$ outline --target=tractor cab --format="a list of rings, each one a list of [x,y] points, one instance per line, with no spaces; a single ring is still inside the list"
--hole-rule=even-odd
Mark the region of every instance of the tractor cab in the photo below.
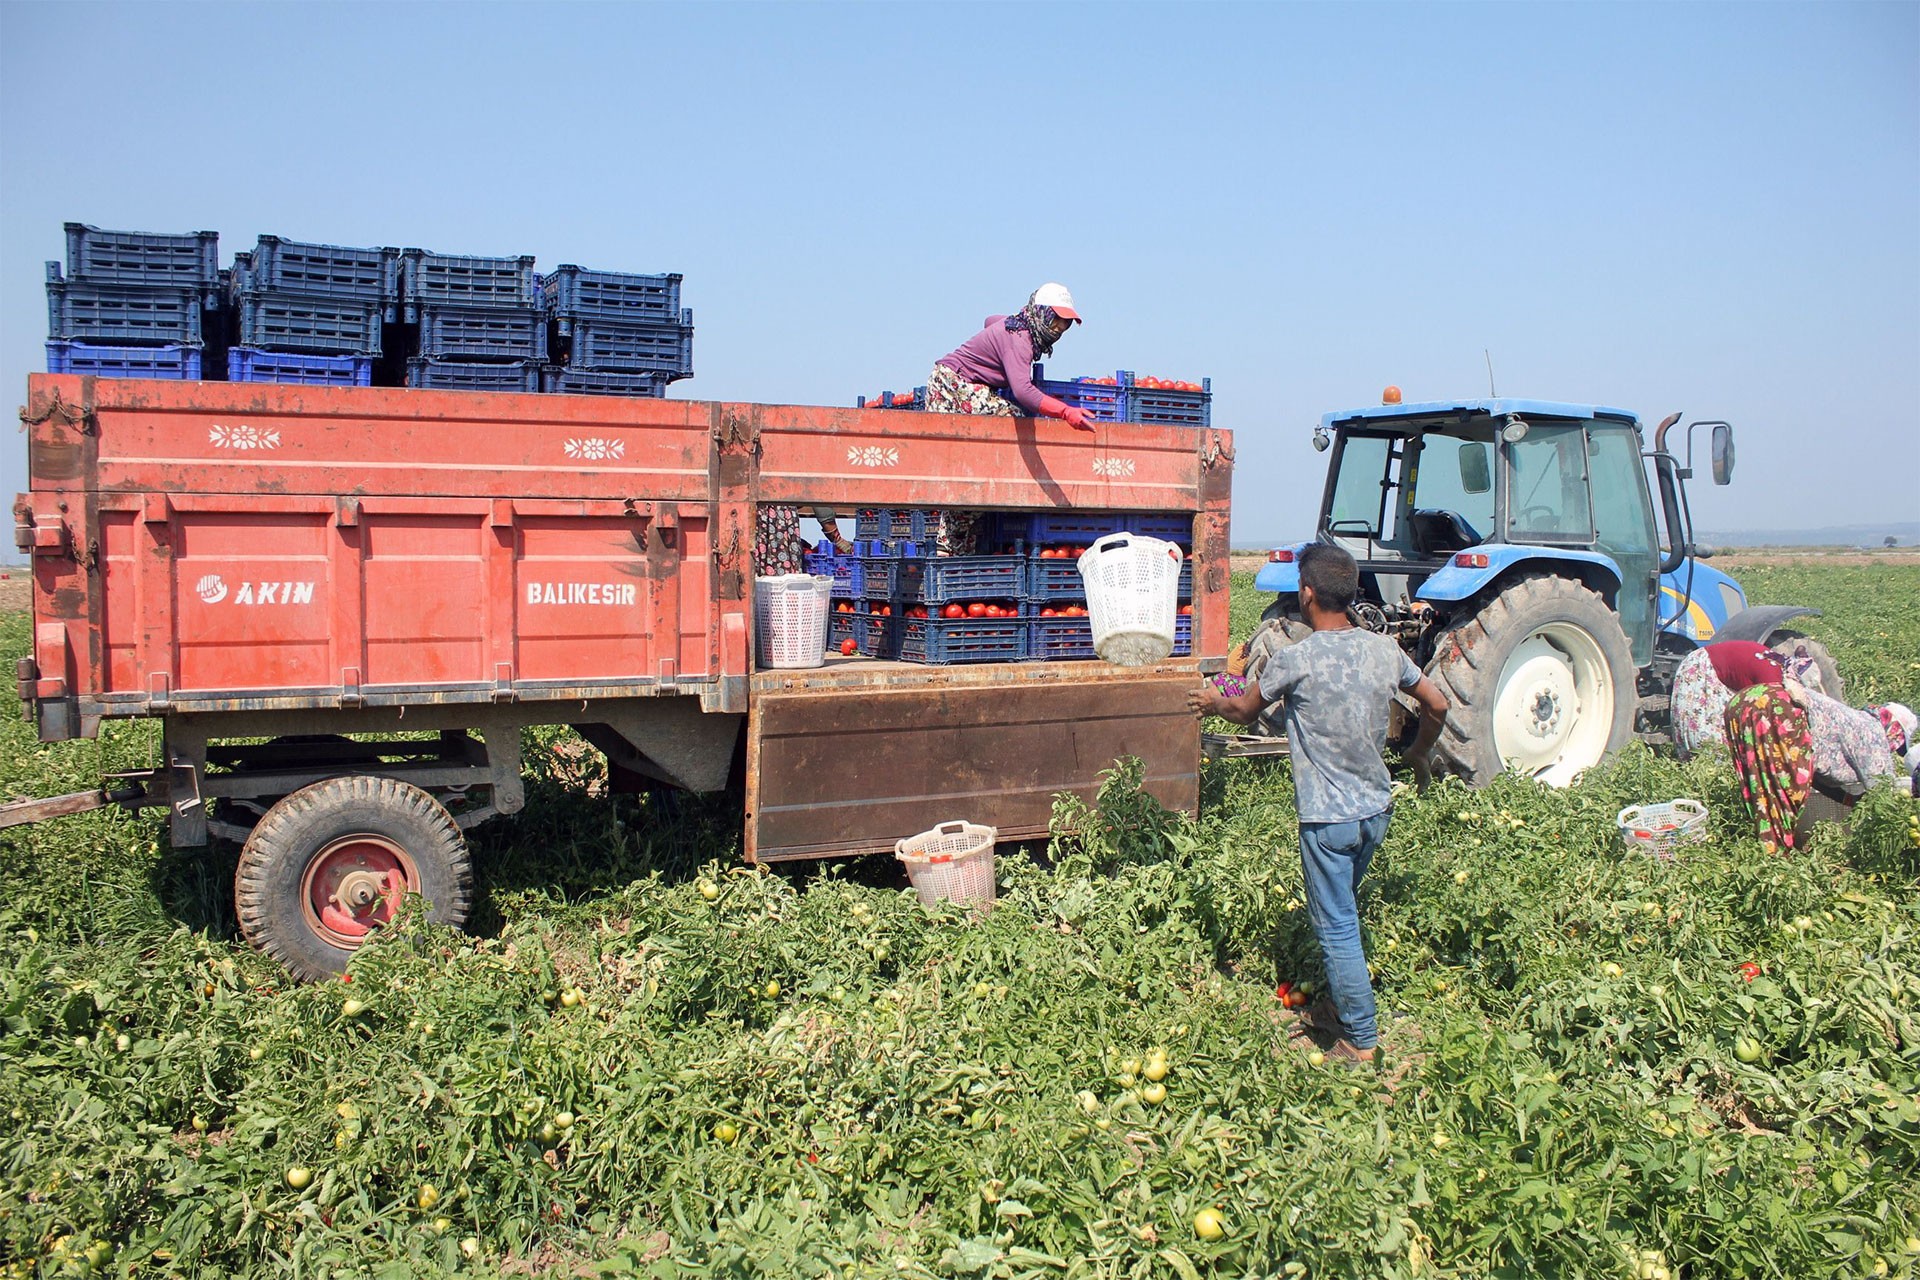
[[[1685,463],[1666,446],[1678,413],[1658,424],[1649,450],[1636,414],[1603,406],[1498,398],[1377,406],[1325,415],[1314,434],[1315,448],[1332,452],[1314,539],[1345,547],[1360,565],[1362,590],[1352,612],[1355,623],[1394,638],[1447,693],[1453,709],[1436,751],[1439,765],[1479,783],[1509,768],[1553,785],[1567,783],[1637,733],[1656,739],[1664,734],[1672,674],[1684,655],[1714,638],[1785,639],[1829,663],[1808,638],[1775,630],[1784,619],[1812,611],[1792,606],[1748,607],[1737,583],[1694,559],[1686,497],[1694,427],[1712,427],[1712,480],[1728,484],[1733,464],[1732,427],[1716,421],[1688,427]],[[1256,588],[1276,595],[1246,651],[1249,672],[1306,632],[1298,611],[1300,542],[1274,549],[1255,579]]]
[[[1490,399],[1372,407],[1325,415],[1315,433],[1316,448],[1333,450],[1316,534],[1351,551],[1361,566],[1365,604],[1412,619],[1459,605],[1502,576],[1536,567],[1586,582],[1616,611],[1638,667],[1653,660],[1662,572],[1671,556],[1658,537],[1638,418],[1626,410],[1545,401]],[[1259,589],[1285,594],[1297,589],[1296,545],[1273,552],[1255,582]]]

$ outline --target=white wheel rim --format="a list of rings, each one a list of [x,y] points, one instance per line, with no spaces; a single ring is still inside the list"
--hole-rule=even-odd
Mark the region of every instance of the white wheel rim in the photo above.
[[[1513,651],[1501,672],[1493,710],[1494,741],[1501,761],[1509,768],[1552,786],[1565,786],[1604,756],[1611,731],[1615,698],[1606,660],[1596,640],[1584,629],[1571,623],[1552,623],[1534,630]]]

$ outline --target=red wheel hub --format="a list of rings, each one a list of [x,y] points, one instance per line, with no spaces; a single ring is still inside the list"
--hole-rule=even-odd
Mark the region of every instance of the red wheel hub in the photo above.
[[[327,845],[309,862],[303,881],[301,898],[311,929],[344,949],[357,947],[371,930],[392,920],[407,892],[419,890],[419,877],[414,863],[398,845],[378,835],[360,834],[343,837]]]

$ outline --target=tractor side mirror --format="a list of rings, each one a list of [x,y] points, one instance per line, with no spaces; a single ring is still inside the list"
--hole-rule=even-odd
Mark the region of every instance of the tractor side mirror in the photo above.
[[[1713,427],[1711,442],[1711,466],[1713,483],[1724,486],[1730,483],[1734,467],[1735,451],[1731,426],[1719,424]]]
[[[1458,458],[1461,483],[1465,493],[1479,494],[1488,492],[1492,486],[1488,448],[1483,442],[1463,442],[1460,447]]]

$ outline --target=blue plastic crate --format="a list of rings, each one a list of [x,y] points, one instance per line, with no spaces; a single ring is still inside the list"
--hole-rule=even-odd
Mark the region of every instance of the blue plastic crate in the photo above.
[[[400,296],[400,250],[390,247],[358,248],[290,240],[270,235],[261,235],[253,252],[236,256],[236,275],[240,289],[283,291],[381,302],[386,320],[392,321]]]
[[[1028,561],[1027,598],[1034,601],[1065,599],[1083,599],[1086,594],[1084,580],[1078,569],[1077,559],[1043,559],[1035,557]],[[1192,592],[1192,562],[1190,558],[1183,558],[1178,582],[1177,597],[1181,602],[1190,601]]]
[[[1085,616],[1056,617],[1032,617],[1028,619],[1028,642],[1025,656],[1028,661],[1091,660],[1096,656],[1092,644],[1091,619]]]
[[[896,578],[896,593],[900,599],[931,605],[980,600],[1022,600],[1026,587],[1026,559],[1012,555],[982,556],[927,557],[902,560]]]
[[[430,359],[546,360],[548,346],[546,312],[530,307],[484,307],[431,304],[419,307],[419,356]]]
[[[610,395],[650,398],[664,398],[670,379],[667,375],[656,372],[625,372],[614,370],[597,370],[577,369],[561,366],[549,366],[543,380],[544,391],[557,394]]]
[[[204,297],[217,287],[219,273],[217,233],[210,231],[174,234],[106,230],[78,223],[66,223],[65,227],[67,250],[67,271],[74,279],[92,282],[185,288],[200,292]]]
[[[573,323],[567,362],[570,367],[612,369],[630,372],[660,372],[683,377],[692,375],[692,329],[690,312],[683,312],[687,322],[679,324],[636,324],[579,317]]]
[[[891,602],[886,602],[894,611],[891,615],[883,616],[874,611],[881,602],[871,600],[861,602],[853,624],[853,631],[859,655],[871,658],[892,659],[898,657],[901,643],[902,627],[906,621]]]
[[[523,392],[540,392],[542,369],[538,362],[467,362],[420,359],[412,359],[407,362],[407,385],[413,388],[476,391]]]
[[[1031,373],[1036,387],[1044,393],[1082,410],[1095,421],[1116,422],[1124,420],[1125,406],[1124,390],[1119,384],[1122,375],[1115,374],[1115,386],[1092,382],[1088,376],[1063,380],[1046,379],[1043,364],[1034,364]]]
[[[883,392],[871,398],[863,396],[857,398],[855,407],[873,409],[925,410],[927,391],[925,386],[915,387],[912,393]]]
[[[536,307],[543,301],[536,287],[532,256],[499,257],[443,255],[411,247],[401,252],[401,290],[408,322],[417,321],[419,307],[426,304],[511,307]]]
[[[374,357],[359,355],[316,355],[267,351],[244,347],[233,347],[227,353],[227,375],[229,381],[328,386],[370,386]]]
[[[858,638],[855,634],[856,613],[830,612],[826,645],[826,653],[831,654],[838,653],[844,641],[851,638],[858,644]]]
[[[1092,660],[1097,656],[1093,648],[1090,616],[1070,617],[1032,617],[1027,620],[1028,632],[1026,659],[1032,661]],[[1190,615],[1178,615],[1176,619],[1174,645],[1170,656],[1188,656],[1192,651],[1192,619]]]
[[[561,335],[570,334],[574,319],[591,318],[638,323],[677,323],[681,315],[681,274],[643,274],[588,270],[572,264],[563,264],[541,278],[541,289],[548,309],[554,313]]]
[[[1134,373],[1122,371],[1120,376],[1125,386],[1127,420],[1131,422],[1197,426],[1210,426],[1210,378],[1201,379],[1202,391],[1195,392],[1138,387]]]
[[[865,539],[857,537],[852,540],[855,556],[895,559],[916,558],[934,553],[931,544],[911,540]]]
[[[47,372],[118,378],[147,378],[167,380],[199,380],[202,376],[202,348],[193,345],[133,346],[92,345],[68,341],[50,341],[46,344]]]
[[[1028,618],[947,618],[905,618],[900,621],[898,659],[905,661],[935,664],[1021,661],[1026,656]]]
[[[203,342],[202,296],[197,290],[120,284],[105,284],[61,278],[58,263],[48,263],[49,340],[73,340],[106,345],[196,345]]]
[[[1182,513],[1100,513],[1074,510],[1038,512],[1021,514],[1003,513],[995,521],[995,539],[1004,546],[1022,542],[1028,550],[1059,544],[1086,545],[1111,533],[1129,532],[1171,541],[1184,548],[1190,548],[1192,540],[1192,518]]]
[[[939,510],[862,508],[855,511],[856,537],[860,539],[930,543],[937,533],[941,514]]]
[[[322,297],[266,291],[241,291],[236,296],[239,345],[260,349],[338,355],[381,355],[382,303],[363,299]]]
[[[825,552],[810,552],[803,556],[805,573],[835,578],[829,595],[834,599],[858,599],[866,595],[866,578],[863,560],[853,556],[841,556],[829,550]]]

